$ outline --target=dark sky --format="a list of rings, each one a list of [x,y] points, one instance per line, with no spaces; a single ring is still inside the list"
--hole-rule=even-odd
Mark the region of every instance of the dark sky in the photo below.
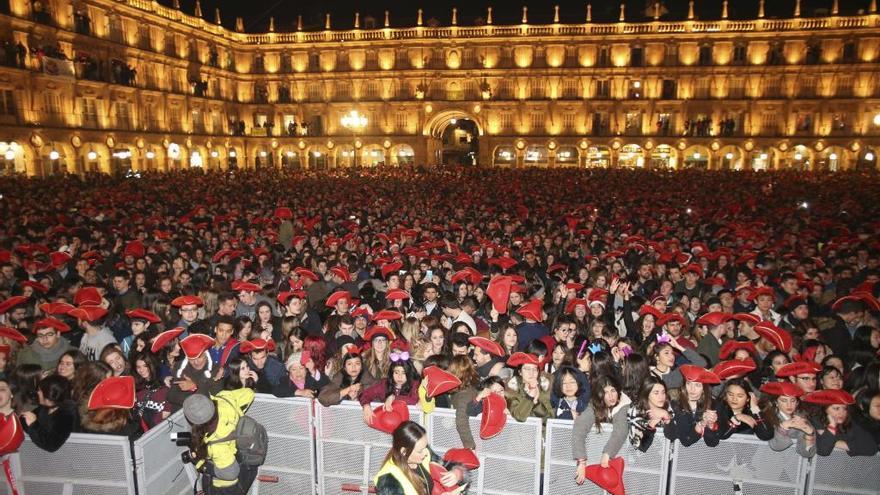
[[[551,0],[524,2],[505,0],[432,0],[422,3],[405,0],[349,1],[344,0],[306,1],[282,0],[201,0],[203,15],[213,22],[215,6],[221,9],[223,24],[232,29],[236,15],[244,17],[246,32],[266,32],[270,16],[275,16],[276,31],[293,31],[297,15],[302,15],[306,30],[323,29],[324,14],[330,12],[334,29],[349,29],[353,27],[354,13],[360,11],[362,26],[366,16],[372,15],[381,26],[385,10],[390,10],[392,27],[406,27],[415,25],[418,7],[423,9],[425,22],[434,17],[443,25],[450,25],[452,7],[458,7],[458,25],[473,25],[476,18],[485,16],[487,6],[492,5],[494,24],[518,24],[521,18],[522,5],[529,6],[529,23],[552,23],[553,5],[559,4],[562,23],[584,22],[587,2],[593,4],[593,22],[610,22],[618,20],[620,0]],[[759,0],[729,0],[729,14],[732,19],[756,18]],[[696,17],[704,19],[719,19],[721,10],[722,0],[695,0]],[[766,0],[766,16],[771,17],[791,17],[796,0]],[[833,0],[802,0],[802,16],[826,15]],[[687,16],[688,0],[666,0],[662,3],[670,10],[662,19],[682,19]],[[653,0],[626,0],[627,20],[645,20],[644,11],[645,5],[653,5]],[[850,15],[868,7],[870,0],[839,0],[841,15]],[[180,0],[182,11],[192,14],[195,0]],[[171,5],[174,0],[159,0],[162,4]]]

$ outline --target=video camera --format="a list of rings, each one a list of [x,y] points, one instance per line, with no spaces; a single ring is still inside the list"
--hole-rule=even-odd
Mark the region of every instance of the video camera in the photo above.
[[[188,448],[181,453],[181,459],[184,464],[189,463],[195,464],[196,459],[193,457],[191,449],[192,443],[192,434],[189,432],[172,432],[170,435],[170,440],[174,442],[176,446],[182,447],[186,447]]]

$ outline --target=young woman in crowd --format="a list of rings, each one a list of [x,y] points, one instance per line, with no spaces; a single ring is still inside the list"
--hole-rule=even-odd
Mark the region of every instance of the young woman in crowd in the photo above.
[[[134,360],[136,393],[136,399],[133,414],[144,432],[160,423],[171,414],[171,405],[166,400],[168,388],[159,377],[159,361],[151,352],[135,354]]]
[[[363,391],[374,384],[375,380],[370,373],[363,365],[361,353],[352,346],[342,354],[339,360],[339,370],[333,374],[333,377],[327,385],[321,389],[317,399],[326,407],[338,404],[344,400],[358,401]]]
[[[588,464],[586,444],[588,440],[588,435],[594,428],[600,431],[602,423],[611,423],[613,429],[603,448],[601,458],[595,461],[607,468],[609,461],[616,456],[627,440],[628,434],[627,414],[631,403],[630,399],[624,394],[618,381],[612,376],[603,375],[597,377],[592,384],[592,391],[590,402],[583,412],[575,418],[572,430],[572,447],[573,457],[577,461],[576,476],[576,482],[581,485],[586,479],[585,469]]]
[[[678,400],[671,403],[673,412],[671,422],[663,428],[665,436],[671,440],[677,440],[685,447],[695,444],[702,438],[707,446],[714,447],[719,444],[718,429],[718,415],[715,409],[711,386],[721,383],[719,377],[712,372],[701,367],[693,365],[684,365],[680,368],[684,381],[678,392]]]
[[[29,437],[37,447],[50,452],[55,452],[66,442],[69,435],[78,428],[78,417],[76,405],[70,398],[70,382],[66,379],[56,375],[51,375],[40,381],[37,391],[39,405],[35,410],[24,412],[22,416],[22,426]]]

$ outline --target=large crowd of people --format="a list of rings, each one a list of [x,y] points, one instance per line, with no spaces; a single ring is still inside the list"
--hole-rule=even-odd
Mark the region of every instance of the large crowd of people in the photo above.
[[[466,420],[502,398],[502,412],[516,422],[530,417],[574,419],[572,457],[578,460],[577,481],[589,478],[591,462],[609,468],[625,442],[646,451],[657,431],[686,447],[700,441],[713,447],[737,432],[766,440],[774,451],[794,447],[804,458],[844,450],[850,455],[875,455],[880,444],[880,264],[880,176],[871,172],[811,173],[573,169],[356,169],[324,171],[237,170],[230,172],[185,171],[129,177],[96,175],[0,179],[0,412],[18,416],[34,444],[51,452],[60,448],[72,431],[138,436],[182,408],[195,428],[206,424],[220,438],[216,416],[226,408],[245,410],[256,392],[315,399],[324,406],[357,400],[369,425],[399,404],[455,408],[463,448],[477,447]],[[424,432],[409,423],[394,437],[419,467],[426,459]],[[591,430],[604,422],[615,426],[600,459],[586,459]],[[414,474],[386,466],[384,484],[412,481]],[[239,476],[216,470],[215,493],[225,493]],[[205,456],[221,448],[208,441]],[[437,389],[448,376],[454,386]]]

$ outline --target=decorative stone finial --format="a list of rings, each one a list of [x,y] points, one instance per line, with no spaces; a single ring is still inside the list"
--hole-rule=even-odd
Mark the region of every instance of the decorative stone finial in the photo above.
[[[325,19],[325,30],[330,30],[331,28],[331,17],[330,13],[327,13]]]
[[[493,7],[489,6],[487,8],[487,19],[486,21],[487,25],[491,25],[493,23],[492,14],[492,8]]]
[[[592,8],[591,4],[587,4],[586,21],[588,23],[590,23],[592,20]]]
[[[174,0],[173,5],[174,8],[178,10],[180,9],[180,4],[179,0]]]
[[[388,10],[387,10],[383,13],[385,13],[384,26],[385,27],[387,28],[390,27],[390,14]]]
[[[303,27],[302,20],[302,15],[298,15],[297,18],[297,31],[302,31]]]
[[[359,29],[360,27],[360,16],[359,12],[356,12],[355,15],[354,25],[354,29]]]
[[[275,24],[274,17],[270,17],[269,26],[269,32],[274,32],[275,30]]]
[[[528,7],[527,6],[523,6],[522,9],[522,14],[523,12],[522,19],[522,24],[526,24],[528,23],[528,19],[527,15],[528,11]]]
[[[659,20],[660,14],[660,5],[659,1],[655,1],[655,2],[653,6],[653,20],[655,21]]]
[[[619,22],[625,22],[625,3],[621,3],[620,6]]]
[[[800,17],[801,13],[801,2],[800,0],[796,0],[796,2],[794,10],[794,17]]]
[[[453,7],[452,10],[452,18],[451,23],[453,26],[457,25],[457,8]]]
[[[418,15],[417,22],[417,26],[422,26],[423,24],[423,13],[422,9],[418,9]]]
[[[724,0],[722,6],[722,19],[727,19],[728,17],[728,0]]]
[[[553,22],[557,24],[558,24],[560,20],[559,13],[559,5],[555,5],[554,8],[554,18]]]
[[[235,30],[238,32],[243,32],[244,30],[244,26],[242,17],[236,17],[235,26]]]
[[[758,18],[764,18],[765,16],[765,0],[760,0],[759,5]]]
[[[877,12],[877,0],[871,0],[871,2],[869,8],[869,13],[872,14],[876,14]]]
[[[694,2],[695,1],[691,0],[689,1],[688,20],[692,20],[695,18],[694,7]]]
[[[196,0],[194,10],[194,16],[198,18],[202,18],[202,11],[201,7],[200,0]]]
[[[221,17],[220,10],[219,8],[215,8],[215,24],[220,25],[221,25]]]
[[[839,4],[838,0],[834,0],[832,5],[831,14],[834,15],[838,15],[839,13]]]

